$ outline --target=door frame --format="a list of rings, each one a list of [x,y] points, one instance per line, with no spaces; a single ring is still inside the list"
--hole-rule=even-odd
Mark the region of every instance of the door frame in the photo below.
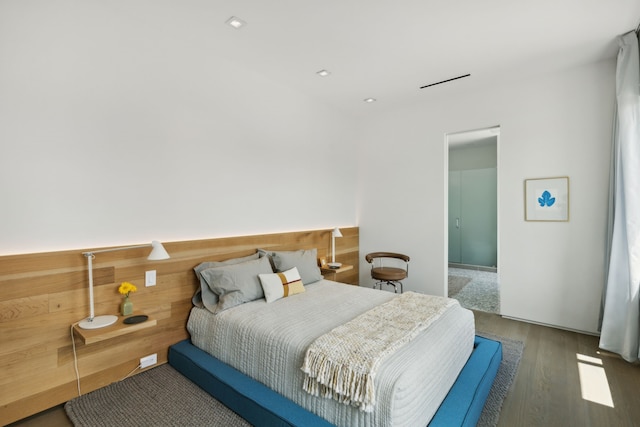
[[[444,297],[448,296],[449,240],[448,226],[449,206],[449,149],[451,145],[451,140],[462,135],[474,136],[475,139],[479,139],[481,135],[496,136],[496,175],[497,195],[496,200],[497,206],[496,213],[497,229],[496,233],[497,245],[497,275],[498,283],[500,283],[501,266],[500,233],[500,204],[500,186],[500,157],[501,125],[495,125],[482,128],[445,133],[444,136],[444,228],[444,273]]]

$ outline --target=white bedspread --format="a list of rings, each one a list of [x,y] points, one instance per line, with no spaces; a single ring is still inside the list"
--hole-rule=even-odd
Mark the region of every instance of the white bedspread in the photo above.
[[[406,292],[401,295],[371,309],[348,322],[317,338],[306,351],[302,369],[305,374],[304,390],[315,396],[330,397],[340,402],[357,406],[363,411],[372,412],[375,407],[375,376],[380,365],[398,350],[424,331],[457,300],[412,292]]]
[[[214,315],[205,309],[193,308],[187,325],[193,344],[338,426],[358,427],[381,426],[426,426],[444,398],[472,351],[475,332],[473,314],[455,303],[425,331],[382,363],[375,380],[377,408],[370,413],[360,411],[355,407],[342,404],[331,399],[312,396],[302,390],[304,375],[301,368],[306,350],[316,338],[378,305],[396,297],[393,293],[346,285],[324,280],[305,287],[306,292],[267,304],[265,300],[253,301]]]

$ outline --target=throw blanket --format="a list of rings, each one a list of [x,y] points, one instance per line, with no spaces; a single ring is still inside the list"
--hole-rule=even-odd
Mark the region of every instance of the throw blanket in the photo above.
[[[314,396],[330,397],[342,403],[353,405],[366,412],[372,412],[376,401],[374,382],[378,368],[384,360],[423,331],[446,311],[448,307],[457,304],[457,300],[420,294],[412,292],[406,292],[393,299],[370,310],[348,322],[317,338],[307,349],[302,369],[305,374],[303,389]]]

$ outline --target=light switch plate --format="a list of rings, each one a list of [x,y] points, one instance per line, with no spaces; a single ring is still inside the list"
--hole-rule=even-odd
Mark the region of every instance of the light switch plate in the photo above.
[[[152,270],[150,271],[146,271],[145,274],[145,286],[147,287],[156,285],[156,270]]]

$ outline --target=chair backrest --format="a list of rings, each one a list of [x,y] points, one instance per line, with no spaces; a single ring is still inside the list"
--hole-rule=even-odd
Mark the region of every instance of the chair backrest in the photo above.
[[[410,257],[406,255],[398,253],[388,252],[374,252],[366,255],[365,258],[368,263],[373,263],[374,259],[379,258],[393,258],[402,260],[407,263],[410,261]]]

